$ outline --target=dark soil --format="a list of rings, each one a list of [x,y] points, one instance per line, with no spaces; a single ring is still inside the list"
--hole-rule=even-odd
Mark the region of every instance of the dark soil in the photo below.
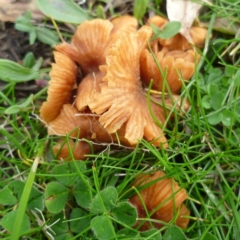
[[[34,55],[36,60],[43,57],[43,63],[41,67],[42,68],[46,67],[50,67],[50,65],[53,60],[52,48],[49,46],[38,41],[37,41],[32,45],[29,44],[29,38],[28,33],[21,32],[14,29],[14,23],[4,23],[0,29],[0,59],[7,59],[21,64],[23,60],[25,55],[31,51]],[[15,89],[17,98],[22,98],[28,97],[31,93],[35,93],[39,91],[43,87],[41,84],[41,79],[35,81],[29,81],[24,83],[16,84]],[[0,90],[3,90],[6,83],[0,80]]]
[[[42,58],[46,60],[51,60],[52,56],[52,52],[51,47],[48,46],[37,41],[32,45],[29,45],[29,37],[27,33],[21,32],[14,29],[14,24],[12,23],[5,23],[0,30],[0,58],[14,61],[18,63],[21,63],[26,53],[31,52],[34,54],[36,59],[40,58],[38,57],[44,57]]]

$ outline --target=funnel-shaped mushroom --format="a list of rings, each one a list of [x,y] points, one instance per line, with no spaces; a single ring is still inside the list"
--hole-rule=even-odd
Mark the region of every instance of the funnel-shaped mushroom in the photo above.
[[[106,63],[105,53],[110,46],[118,39],[120,35],[124,34],[128,34],[136,31],[137,25],[137,21],[135,18],[128,16],[112,19],[112,22],[105,20],[98,19],[90,21],[85,22],[79,26],[72,40],[72,44],[64,43],[57,46],[56,47],[57,50],[65,54],[78,63],[81,69],[84,78],[79,85],[78,92],[76,100],[76,104],[77,108],[81,111],[85,109],[95,93],[99,91],[99,84],[103,76],[103,75],[99,70],[99,66]]]
[[[153,119],[150,109],[158,122],[163,123],[165,119],[162,108],[152,102],[145,96],[141,81],[140,80],[140,73],[139,58],[141,53],[147,42],[152,34],[152,29],[146,26],[140,29],[137,33],[133,33],[120,37],[116,42],[109,50],[106,56],[106,65],[100,67],[101,71],[106,74],[101,85],[101,92],[96,94],[94,100],[88,104],[92,112],[103,115],[100,115],[99,121],[104,128],[110,133],[114,133],[124,125],[126,130],[125,137],[131,144],[135,144],[144,137],[150,141],[155,141],[155,145],[167,147],[166,139],[161,129]]]
[[[72,44],[64,43],[57,46],[54,48],[59,52],[54,52],[55,59],[55,63],[52,64],[52,69],[50,73],[51,81],[49,82],[48,97],[47,101],[43,105],[40,110],[40,117],[47,123],[56,118],[64,104],[69,102],[74,87],[77,83],[78,71],[76,63],[81,67],[83,74],[87,75],[85,80],[83,80],[79,86],[80,97],[77,98],[77,105],[79,109],[83,109],[95,91],[99,91],[99,83],[103,75],[99,70],[99,65],[106,63],[105,56],[105,52],[107,49],[114,41],[117,37],[123,33],[128,33],[136,30],[137,22],[135,18],[127,16],[115,19],[112,24],[110,21],[97,19],[92,21],[87,21],[79,26],[77,31],[73,37]],[[95,72],[97,77],[93,76]]]
[[[160,228],[164,226],[164,223],[167,223],[172,220],[175,215],[178,215],[175,224],[182,228],[186,228],[190,219],[182,216],[189,216],[190,212],[183,203],[187,199],[187,194],[185,190],[180,188],[177,182],[170,178],[166,178],[164,173],[162,171],[158,171],[151,175],[149,174],[141,174],[137,176],[136,180],[133,184],[133,186],[139,188],[140,198],[137,193],[128,200],[137,208],[139,218],[146,218],[147,214],[152,219],[159,220],[159,222],[153,221],[152,224],[155,228]],[[150,220],[144,223],[140,221],[136,224],[141,225],[140,230],[147,230],[151,228]],[[148,185],[145,187],[143,186]],[[146,213],[145,208],[147,211]]]

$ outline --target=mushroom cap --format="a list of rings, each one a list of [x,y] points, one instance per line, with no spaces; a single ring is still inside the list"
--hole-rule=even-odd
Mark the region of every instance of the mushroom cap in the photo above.
[[[78,27],[76,32],[73,37],[71,44],[65,43],[59,45],[54,48],[59,51],[65,54],[79,64],[84,75],[98,71],[99,71],[99,65],[105,64],[105,53],[107,49],[120,35],[124,33],[128,33],[136,31],[137,25],[137,20],[133,17],[128,16],[124,16],[115,19],[111,22],[107,20],[95,19],[90,21],[86,21]]]
[[[110,43],[109,41],[108,47],[110,47],[112,43],[113,43],[118,39],[120,35],[125,34],[129,34],[135,32],[137,29],[138,24],[137,19],[131,16],[127,15],[119,17],[116,17],[110,21],[113,25],[113,28],[111,32],[110,39]]]
[[[77,30],[72,39],[72,44],[64,43],[59,45],[54,48],[57,50],[65,54],[79,64],[84,75],[86,75],[89,73],[95,72],[99,70],[98,66],[105,63],[105,59],[104,55],[107,45],[109,41],[110,34],[113,28],[113,26],[110,21],[97,19],[90,21],[86,21],[78,26]]]
[[[107,75],[102,79],[101,92],[96,94],[94,99],[89,104],[91,111],[101,115],[99,121],[104,128],[110,133],[114,133],[125,124],[125,137],[132,145],[137,144],[138,141],[144,137],[148,140],[152,141],[155,140],[155,144],[159,146],[160,144],[164,147],[167,147],[166,139],[161,129],[154,121],[151,115],[149,108],[151,108],[155,116],[160,123],[163,123],[165,119],[163,113],[163,109],[150,101],[149,106],[147,98],[144,94],[142,83],[140,80],[140,73],[139,58],[142,51],[145,47],[152,34],[152,29],[146,26],[141,28],[138,32],[122,36],[109,49],[106,55],[106,65],[100,67],[100,70]]]
[[[153,86],[152,84],[153,89],[157,90],[162,91],[165,78],[169,86],[170,90],[174,93],[178,93],[182,87],[182,83],[181,78],[184,80],[189,80],[193,75],[195,70],[195,66],[198,61],[200,56],[193,50],[183,51],[176,50],[174,51],[170,51],[166,48],[161,49],[163,50],[156,54],[156,58],[160,67],[160,68],[160,70],[151,53],[146,49],[144,49],[140,57],[140,61],[141,77],[143,82],[148,86],[151,80],[153,80]],[[167,91],[166,82],[165,84],[165,91]],[[164,76],[166,71],[166,78]]]
[[[137,208],[139,218],[146,218],[147,214],[144,207],[144,204],[149,214],[151,213],[151,219],[159,220],[167,223],[167,222],[171,221],[175,214],[179,214],[178,215],[176,222],[177,225],[183,228],[187,227],[189,220],[190,219],[182,217],[184,215],[188,216],[190,213],[189,211],[183,204],[187,197],[187,194],[185,190],[180,188],[177,182],[172,179],[165,177],[165,173],[161,171],[157,171],[151,175],[149,174],[140,174],[136,177],[136,181],[132,185],[138,188],[146,186],[146,187],[139,191],[141,196],[141,200],[137,193],[128,200]],[[139,228],[142,230],[147,230],[151,228],[151,224],[147,221]],[[161,222],[152,222],[153,226],[157,228],[160,228],[164,226]],[[137,225],[141,224],[141,222],[138,222]],[[150,182],[152,184],[149,186]]]
[[[75,63],[67,56],[59,52],[54,52],[55,63],[52,64],[52,69],[50,73],[51,80],[49,82],[48,94],[47,101],[43,103],[40,109],[40,117],[47,123],[48,123],[57,117],[61,110],[63,104],[67,103],[71,95],[73,89],[76,82],[77,72],[77,68]]]

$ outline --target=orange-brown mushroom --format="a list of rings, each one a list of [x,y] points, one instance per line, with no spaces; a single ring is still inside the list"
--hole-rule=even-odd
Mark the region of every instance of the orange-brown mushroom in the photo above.
[[[166,47],[170,50],[179,50],[183,51],[191,49],[193,49],[193,46],[189,43],[187,39],[179,33],[174,36],[170,38],[167,39],[163,39],[159,38],[153,42],[152,47],[155,43],[155,45],[160,44],[160,46]],[[201,27],[191,27],[189,31],[189,34],[192,40],[192,44],[196,46],[197,47],[201,48],[205,45],[204,44],[207,34],[207,30]],[[169,21],[159,16],[152,16],[148,21],[149,24],[153,24],[154,25],[160,29],[163,29],[164,27],[168,22]]]
[[[185,190],[179,187],[178,183],[173,179],[167,178],[164,172],[160,171],[156,171],[155,173],[151,174],[139,174],[133,184],[134,187],[139,189],[140,198],[138,194],[133,195],[129,200],[137,209],[138,214],[138,218],[147,218],[147,221],[139,220],[136,226],[140,225],[140,230],[148,230],[153,226],[156,228],[160,228],[172,220],[176,219],[175,224],[182,228],[186,228],[189,222],[189,218],[186,217],[191,213],[189,211],[183,203],[187,199],[187,194]],[[150,215],[150,219],[146,217]],[[151,221],[152,218],[156,221]]]
[[[106,55],[106,65],[100,67],[101,71],[106,74],[101,85],[101,92],[95,94],[93,101],[89,103],[91,111],[101,115],[99,121],[104,128],[110,133],[114,133],[124,125],[125,125],[125,138],[133,145],[135,144],[144,137],[149,141],[154,141],[154,144],[160,146],[167,147],[167,142],[162,130],[153,119],[150,112],[150,108],[157,120],[161,125],[165,120],[164,114],[162,108],[154,103],[148,100],[144,93],[140,76],[139,58],[142,51],[145,47],[152,34],[152,31],[150,27],[144,26],[137,32],[122,36],[116,42],[109,50]]]
[[[140,57],[141,75],[142,80],[148,86],[151,80],[153,80],[153,89],[157,90],[162,91],[163,87],[163,84],[169,84],[170,90],[174,93],[179,93],[182,87],[182,81],[188,80],[193,76],[195,69],[196,64],[199,62],[200,56],[195,50],[193,46],[194,45],[198,47],[203,47],[206,38],[207,30],[203,28],[199,27],[192,27],[189,34],[192,39],[192,44],[188,42],[186,38],[179,33],[172,37],[167,39],[158,38],[151,42],[150,45],[152,51],[155,56],[156,60],[155,61],[154,57],[151,52],[147,49],[143,51]],[[148,23],[154,25],[160,29],[163,29],[168,22],[169,21],[159,16],[154,16],[148,20]],[[165,91],[167,91],[167,87],[165,87]],[[156,61],[159,63],[157,65]]]
[[[77,30],[72,40],[72,44],[64,43],[57,46],[56,47],[57,50],[65,54],[75,61],[80,67],[84,77],[78,87],[78,91],[76,100],[76,104],[77,108],[81,111],[85,109],[95,93],[99,91],[99,85],[103,75],[99,70],[99,66],[106,63],[105,53],[106,53],[108,48],[118,39],[120,35],[124,34],[128,34],[136,31],[137,25],[137,21],[134,17],[126,16],[121,17],[113,19],[112,22],[106,20],[96,19],[91,21],[87,21],[80,25]]]
[[[72,160],[72,155],[76,161],[77,160],[84,160],[86,159],[86,155],[91,153],[92,151],[92,147],[91,149],[90,143],[83,141],[76,140],[77,142],[75,143],[73,139],[69,139],[69,142],[63,141],[63,139],[61,139],[58,143],[53,146],[53,151],[57,159],[61,160]],[[94,150],[96,150],[96,146],[94,146]],[[70,152],[70,150],[72,154],[71,156]]]
[[[156,54],[156,58],[158,62],[159,66],[158,66],[149,50],[145,49],[142,53],[140,57],[141,77],[144,83],[148,86],[151,80],[153,80],[152,88],[156,90],[162,91],[164,83],[165,85],[165,91],[167,91],[167,83],[172,93],[177,93],[181,90],[182,86],[182,81],[189,80],[193,75],[195,70],[195,66],[198,62],[200,57],[194,50],[180,51],[174,50],[176,51],[170,51],[166,48],[164,48]]]
[[[42,106],[40,110],[40,117],[47,124],[49,134],[60,135],[64,136],[71,133],[71,137],[78,137],[100,142],[106,142],[108,143],[121,141],[121,144],[129,145],[128,141],[123,137],[121,137],[122,130],[112,136],[104,130],[101,125],[97,122],[98,117],[86,117],[90,112],[83,112],[84,117],[75,116],[79,111],[86,110],[87,103],[92,99],[94,94],[100,90],[100,83],[104,75],[99,69],[99,65],[106,63],[105,54],[107,49],[121,34],[136,31],[137,21],[134,17],[126,16],[111,21],[98,19],[91,21],[87,21],[79,26],[72,40],[72,44],[64,43],[54,47],[58,52],[54,52],[55,62],[50,73],[51,81],[49,82],[48,97],[46,102]],[[83,80],[79,79],[79,72],[82,72]],[[71,103],[74,110],[70,111]],[[76,114],[70,117],[70,112]],[[78,146],[85,144],[80,142]],[[65,155],[63,148],[62,153]]]

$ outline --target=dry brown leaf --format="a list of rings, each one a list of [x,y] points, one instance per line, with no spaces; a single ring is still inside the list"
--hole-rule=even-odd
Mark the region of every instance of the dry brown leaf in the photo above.
[[[180,32],[189,42],[193,42],[192,41],[189,31],[191,26],[192,26],[194,19],[198,16],[200,8],[203,6],[199,4],[190,0],[167,0],[167,9],[168,17],[170,21],[176,21],[181,22],[182,26],[181,27]]]
[[[38,8],[36,0],[31,0],[23,2],[22,2],[18,0],[14,1],[15,0],[0,0],[0,21],[7,22],[15,22],[17,18],[22,16],[23,15],[28,11],[31,11],[32,17],[32,19],[42,19],[45,17],[44,16]]]

